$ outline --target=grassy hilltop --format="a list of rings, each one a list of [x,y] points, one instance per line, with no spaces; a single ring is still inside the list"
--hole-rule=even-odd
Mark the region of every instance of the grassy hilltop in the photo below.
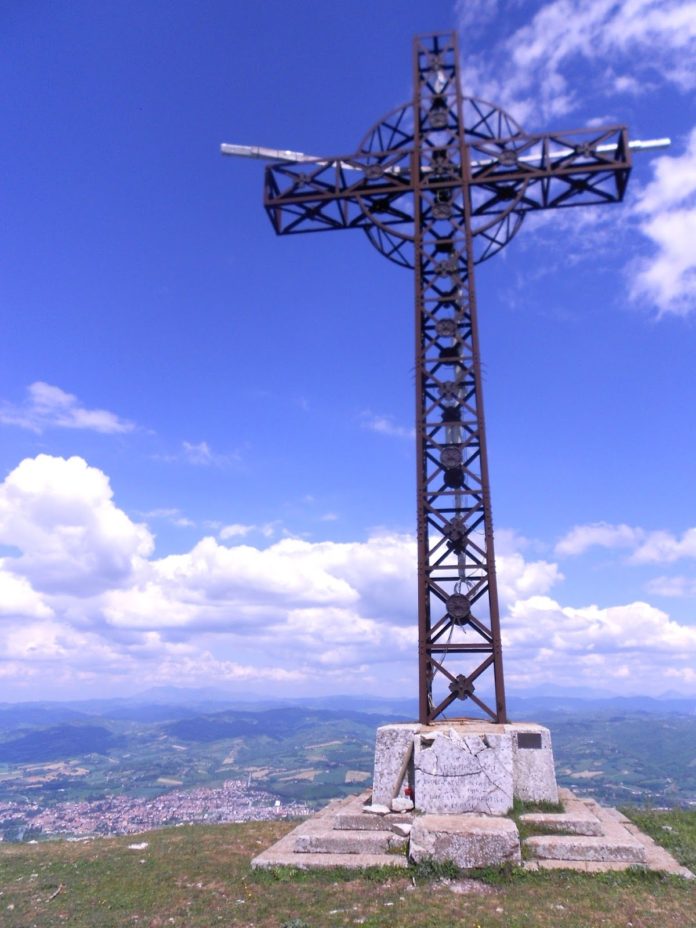
[[[293,826],[279,821],[214,826],[186,826],[124,837],[75,842],[0,845],[0,924],[5,928],[123,928],[127,926],[190,928],[320,928],[362,925],[366,928],[611,928],[692,928],[696,925],[696,882],[637,871],[597,876],[563,871],[547,872],[487,871],[473,880],[449,868],[351,872],[250,871],[249,859]],[[633,812],[632,817],[689,868],[696,869],[696,812]]]

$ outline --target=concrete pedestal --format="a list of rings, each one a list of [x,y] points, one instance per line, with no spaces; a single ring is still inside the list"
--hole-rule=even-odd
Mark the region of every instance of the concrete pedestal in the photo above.
[[[426,726],[416,723],[385,725],[377,731],[372,803],[391,808],[392,802],[412,801],[416,811],[437,814],[482,813],[489,815],[506,815],[512,808],[513,800],[559,802],[549,729],[533,723],[512,723],[501,725],[475,720],[459,720],[455,722],[437,722]]]

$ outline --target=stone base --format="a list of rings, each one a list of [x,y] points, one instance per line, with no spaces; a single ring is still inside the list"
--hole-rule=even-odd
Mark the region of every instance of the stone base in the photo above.
[[[520,865],[520,843],[515,823],[509,818],[472,814],[447,815],[395,813],[382,806],[369,804],[370,792],[361,795],[333,801],[318,814],[303,822],[251,862],[254,868],[285,866],[307,869],[339,866],[355,868],[378,866],[406,867],[409,861],[405,853],[408,838],[410,860],[453,861],[464,869],[499,865],[509,861]],[[694,875],[616,810],[599,806],[594,800],[577,798],[568,790],[559,790],[563,813],[523,816],[526,824],[568,830],[569,825],[575,829],[573,834],[538,835],[525,839],[522,846],[532,858],[521,863],[526,870],[566,869],[596,872],[625,869],[636,866],[690,878]]]
[[[512,809],[513,800],[559,802],[549,729],[533,723],[512,723],[501,725],[475,720],[459,720],[455,722],[438,722],[428,725],[413,723],[381,726],[377,732],[373,786],[373,803],[390,807],[393,800],[412,799],[416,811],[438,814],[482,813],[492,815],[505,815]]]
[[[498,866],[506,863],[521,864],[520,840],[517,828],[511,819],[478,815],[426,815],[415,818],[410,837],[409,858],[416,863],[426,860],[451,862],[464,869]]]
[[[367,791],[361,795],[332,801],[317,814],[302,822],[282,838],[251,861],[252,868],[270,868],[285,866],[301,869],[327,868],[331,867],[360,868],[377,866],[406,867],[408,863],[405,853],[398,852],[405,843],[403,816],[364,814],[363,808],[370,795]],[[358,816],[371,823],[367,828],[350,830],[346,828],[347,821]],[[381,827],[373,828],[375,822]]]

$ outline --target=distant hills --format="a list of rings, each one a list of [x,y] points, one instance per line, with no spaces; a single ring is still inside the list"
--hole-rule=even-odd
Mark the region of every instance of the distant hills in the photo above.
[[[0,763],[9,764],[31,764],[75,757],[87,754],[106,754],[118,745],[118,740],[107,728],[91,725],[64,724],[58,726],[34,730],[15,738],[0,742]]]
[[[156,687],[132,697],[80,700],[0,703],[0,732],[23,726],[45,725],[71,721],[84,721],[98,717],[137,721],[166,721],[231,710],[253,714],[293,707],[327,710],[343,713],[356,712],[415,719],[418,713],[417,699],[366,696],[338,695],[276,699],[256,699],[230,695],[215,689],[191,689],[171,687]],[[609,694],[588,694],[585,689],[548,687],[540,691],[508,694],[508,711],[511,719],[528,720],[538,713],[559,712],[642,712],[661,715],[667,713],[696,714],[696,696],[669,694],[658,697],[644,695],[620,696]]]
[[[386,722],[414,720],[416,701],[370,697],[333,696],[255,703],[207,690],[194,692],[166,688],[137,698],[0,704],[0,802],[51,804],[68,800],[98,800],[115,794],[139,798],[155,797],[170,789],[216,788],[233,779],[277,795],[282,801],[317,803],[364,788],[370,784],[376,727]],[[696,805],[696,699],[672,695],[663,698],[602,696],[584,699],[573,693],[512,695],[509,700],[510,718],[542,722],[552,730],[559,783],[612,804]]]

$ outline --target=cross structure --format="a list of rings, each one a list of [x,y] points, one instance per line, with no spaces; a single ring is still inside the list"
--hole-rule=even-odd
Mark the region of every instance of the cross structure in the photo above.
[[[629,144],[626,127],[616,126],[557,133],[529,134],[498,107],[462,94],[456,35],[434,34],[415,37],[413,53],[413,100],[386,115],[368,133],[355,153],[345,156],[316,158],[296,153],[222,145],[223,152],[275,159],[265,171],[265,206],[277,234],[360,228],[385,257],[415,272],[417,510],[420,722],[431,723],[457,700],[466,701],[475,715],[505,723],[506,712],[474,275],[474,266],[498,252],[516,234],[527,212],[542,209],[620,202],[631,170],[630,148],[663,146],[666,142]]]

